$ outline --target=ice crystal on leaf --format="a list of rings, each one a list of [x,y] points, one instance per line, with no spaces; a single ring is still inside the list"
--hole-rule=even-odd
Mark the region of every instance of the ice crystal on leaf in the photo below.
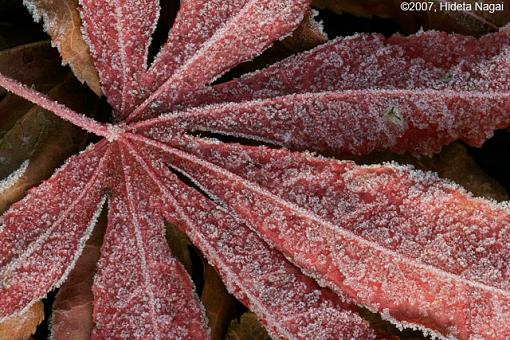
[[[165,44],[150,66],[146,57],[159,12],[157,0],[81,0],[83,32],[100,76],[103,90],[113,108],[116,125],[105,125],[72,111],[13,80],[0,75],[0,85],[103,139],[70,159],[55,174],[4,213],[0,233],[0,320],[17,314],[63,282],[79,256],[103,205],[107,202],[108,223],[94,284],[94,337],[151,338],[207,338],[206,319],[189,276],[167,247],[163,229],[164,218],[179,226],[218,271],[230,292],[254,312],[275,338],[373,338],[377,334],[356,313],[356,305],[364,306],[403,326],[415,326],[441,337],[510,338],[509,234],[510,212],[506,205],[472,197],[461,188],[427,173],[390,163],[371,167],[289,151],[286,147],[333,153],[364,154],[376,149],[430,155],[455,139],[479,146],[494,130],[510,124],[510,37],[502,31],[478,39],[436,32],[422,32],[408,37],[365,34],[335,40],[238,79],[212,86],[208,85],[231,68],[256,56],[278,39],[292,33],[309,9],[306,0],[184,0]],[[221,142],[199,136],[205,131],[266,141],[283,147],[279,149]],[[17,172],[0,184],[0,189],[17,178]]]

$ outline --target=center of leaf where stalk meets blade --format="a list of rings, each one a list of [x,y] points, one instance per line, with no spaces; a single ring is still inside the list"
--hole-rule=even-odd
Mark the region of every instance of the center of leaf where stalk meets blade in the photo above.
[[[118,139],[119,139],[120,135],[125,131],[125,124],[107,124],[107,132],[105,136],[106,139],[110,142],[112,142]]]

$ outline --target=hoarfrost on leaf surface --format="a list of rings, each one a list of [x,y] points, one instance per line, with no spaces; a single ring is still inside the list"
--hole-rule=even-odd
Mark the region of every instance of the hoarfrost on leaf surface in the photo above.
[[[3,215],[0,233],[0,320],[19,313],[64,281],[80,253],[105,200],[108,207],[108,225],[93,286],[95,336],[133,338],[209,337],[205,315],[186,270],[170,253],[162,230],[165,218],[183,230],[217,270],[231,293],[252,310],[275,338],[374,338],[377,333],[357,314],[355,304],[362,305],[403,326],[417,327],[442,337],[510,338],[509,236],[510,212],[508,206],[473,197],[457,186],[428,173],[390,163],[370,167],[291,151],[287,147],[337,153],[364,154],[376,149],[429,155],[457,138],[478,146],[496,130],[510,123],[508,55],[510,40],[502,31],[477,39],[437,32],[422,32],[408,37],[362,34],[335,40],[257,72],[215,86],[208,85],[231,68],[258,55],[277,40],[293,32],[309,9],[305,0],[183,1],[174,26],[152,65],[147,65],[147,53],[160,9],[154,0],[105,1],[82,0],[83,31],[101,80],[103,90],[114,110],[115,125],[99,123],[75,112],[0,74],[0,85],[103,139],[75,157]],[[195,136],[204,130],[282,145],[280,149],[223,142]]]

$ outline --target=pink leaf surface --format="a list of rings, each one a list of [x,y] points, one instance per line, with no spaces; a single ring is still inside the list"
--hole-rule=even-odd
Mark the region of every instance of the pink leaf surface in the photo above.
[[[94,317],[95,325],[92,338],[104,338],[114,335],[122,337],[150,338],[208,338],[205,320],[205,316],[194,290],[194,286],[183,266],[172,257],[165,239],[162,219],[153,208],[159,198],[150,194],[156,190],[132,158],[121,148],[120,156],[117,160],[119,179],[114,195],[109,201],[108,225],[104,242],[101,248],[101,256],[93,288],[94,298]],[[111,148],[118,151],[118,145]]]
[[[458,139],[475,146],[481,146],[496,130],[510,125],[510,86],[508,56],[509,37],[503,33],[496,33],[477,40],[439,33],[419,34],[406,38],[395,36],[385,44],[380,36],[359,36],[330,43],[247,77],[212,88],[197,96],[194,105],[206,101],[223,103],[175,113],[141,123],[140,126],[163,130],[159,134],[168,134],[164,128],[212,132],[247,138],[300,149],[305,148],[334,153],[366,154],[374,150],[388,150],[400,153],[406,152],[429,155],[440,151],[441,147]],[[447,54],[437,40],[452,45],[453,53]],[[366,52],[367,56],[360,55],[355,46]],[[324,59],[328,61],[323,68],[318,66]],[[429,55],[439,55],[434,60]],[[456,49],[458,43],[463,49]]]
[[[190,107],[207,104],[229,102],[237,102],[278,97],[292,94],[371,89],[415,89],[446,85],[460,63],[473,65],[497,56],[510,44],[510,36],[502,31],[476,39],[475,38],[441,32],[427,31],[408,36],[394,35],[388,38],[375,34],[360,34],[343,38],[338,38],[306,52],[295,55],[259,71],[248,74],[234,80],[205,88],[187,96],[179,106],[186,106]]]
[[[510,124],[510,95],[508,91],[494,93],[440,90],[360,90],[353,91],[310,93],[247,102],[219,104],[167,115],[140,123],[136,126],[139,132],[145,131],[158,138],[170,137],[180,130],[195,132],[210,132],[262,141],[273,144],[301,149],[306,148],[336,154],[366,154],[374,150],[388,150],[400,153],[406,152],[429,155],[440,151],[443,146],[459,139],[478,147],[492,135],[495,129],[506,127]]]
[[[345,292],[355,301],[407,326],[418,324],[446,336],[468,337],[471,333],[484,337],[509,336],[510,303],[508,282],[509,272],[507,263],[510,258],[508,234],[509,210],[506,205],[499,205],[483,199],[473,199],[459,187],[440,180],[431,174],[393,165],[361,167],[349,162],[323,160],[282,150],[276,151],[259,147],[241,147],[212,143],[185,141],[186,152],[152,143],[169,154],[172,167],[185,174],[204,190],[231,209],[272,246],[281,251],[294,263],[321,283],[339,292]],[[239,174],[229,172],[229,167],[234,167]],[[208,157],[221,164],[209,163]]]
[[[137,141],[131,149],[145,169],[145,173],[151,177],[160,192],[154,192],[154,196],[165,198],[166,206],[165,214],[170,221],[182,227],[218,271],[230,291],[258,316],[275,337],[286,338],[300,338],[335,339],[341,334],[343,338],[374,338],[375,334],[365,321],[354,313],[355,306],[343,296],[337,296],[327,289],[322,289],[312,280],[304,275],[278,252],[272,249],[245,225],[231,216],[225,211],[183,183],[166,168],[165,155],[153,148],[148,149]]]
[[[138,88],[138,80],[147,68],[147,56],[152,34],[156,26],[159,9],[158,0],[119,0],[105,1],[81,0],[83,27],[84,34],[88,41],[95,64],[98,69],[103,91],[114,109],[118,118],[126,118],[127,110],[134,105]]]
[[[163,104],[167,105],[176,102],[186,93],[196,90],[210,82],[237,64],[249,60],[263,51],[279,38],[291,32],[301,21],[308,7],[308,0],[286,0],[276,1],[268,0],[216,1],[192,0],[184,3],[179,13],[174,28],[169,35],[169,41],[144,79],[147,83],[149,95],[144,102],[134,109],[127,121],[140,120],[162,111],[158,108]],[[181,53],[172,54],[174,47]],[[200,24],[195,23],[199,20]]]
[[[97,144],[78,156],[72,158],[53,177],[37,188],[30,191],[24,199],[14,205],[4,214],[0,232],[0,283],[0,320],[25,308],[35,301],[44,297],[49,290],[60,285],[66,277],[81,251],[96,221],[98,209],[102,206],[101,184],[108,157],[104,148]]]

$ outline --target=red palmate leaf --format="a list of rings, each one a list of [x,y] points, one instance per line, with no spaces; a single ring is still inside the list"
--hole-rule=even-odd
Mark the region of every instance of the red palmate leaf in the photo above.
[[[147,67],[148,50],[152,34],[155,29],[158,15],[159,7],[157,0],[122,0],[104,1],[82,0],[83,30],[88,41],[94,61],[100,75],[103,91],[114,109],[118,118],[125,118],[127,109],[133,106],[138,88],[139,79]]]
[[[429,174],[393,164],[366,167],[289,151],[224,143],[193,136],[189,132],[212,131],[295,147],[325,151],[363,153],[378,149],[430,154],[458,137],[477,146],[497,128],[509,124],[508,35],[499,32],[477,39],[434,32],[386,39],[375,35],[360,35],[335,41],[240,79],[207,88],[211,81],[239,63],[254,57],[297,26],[308,9],[306,0],[183,1],[173,29],[153,64],[147,68],[147,50],[157,17],[157,2],[147,0],[81,2],[86,36],[106,94],[115,111],[116,125],[97,123],[0,74],[0,85],[103,139],[69,161],[55,175],[5,212],[0,233],[0,319],[14,315],[61,283],[79,255],[103,199],[108,198],[108,223],[94,284],[94,338],[116,337],[137,338],[208,337],[205,318],[186,271],[169,252],[163,232],[163,217],[178,225],[216,268],[230,291],[258,316],[273,336],[291,338],[374,338],[375,333],[355,312],[354,303],[363,305],[404,326],[417,326],[441,336],[510,338],[508,214],[508,207],[472,197],[458,187]],[[161,113],[163,109],[182,110],[150,120],[143,120]]]
[[[438,332],[466,338],[472,333],[485,337],[509,335],[510,302],[508,280],[510,273],[507,263],[510,259],[508,232],[510,212],[506,205],[499,205],[483,199],[473,199],[459,187],[445,182],[430,174],[394,165],[359,167],[350,162],[323,160],[282,150],[276,151],[261,147],[244,147],[188,140],[183,147],[187,152],[144,140],[168,154],[169,165],[188,175],[194,182],[232,210],[263,238],[318,281],[339,292],[344,291],[357,302],[383,314],[384,318],[400,320],[403,325],[421,324]]]
[[[374,334],[363,320],[353,312],[354,308],[345,298],[336,296],[326,289],[320,289],[315,282],[307,277],[285,260],[283,256],[269,247],[243,224],[197,192],[184,185],[166,167],[165,156],[160,154],[157,149],[146,149],[143,144],[137,143],[130,148],[132,152],[159,189],[159,193],[155,190],[155,196],[165,198],[167,206],[165,210],[166,216],[174,223],[181,226],[217,269],[230,291],[259,316],[272,334],[289,338],[298,335],[302,338],[335,338],[339,333],[345,337],[372,338]],[[295,296],[302,297],[296,301]]]
[[[109,152],[105,148],[98,145],[69,160],[64,167],[39,187],[30,191],[25,198],[11,207],[3,216],[0,234],[0,251],[1,279],[0,320],[19,310],[25,308],[46,295],[49,290],[60,285],[67,275],[91,231],[104,201],[101,191],[104,180],[104,173]]]
[[[192,94],[189,105],[208,103],[222,103],[214,106],[203,107],[157,119],[153,122],[144,122],[141,126],[154,125],[158,130],[165,127],[214,132],[230,135],[246,137],[280,145],[339,153],[365,154],[376,149],[427,154],[438,152],[443,145],[459,139],[479,147],[496,129],[508,126],[510,105],[510,65],[508,61],[508,48],[510,39],[506,33],[494,33],[477,41],[471,38],[432,32],[406,38],[395,36],[385,41],[379,36],[360,36],[337,40],[258,72],[230,82],[204,90],[200,95]]]
[[[161,112],[159,106],[177,101],[186,93],[199,89],[236,65],[252,58],[268,47],[275,40],[291,32],[301,21],[308,6],[308,0],[217,0],[213,1],[201,0],[193,0],[184,2],[176,20],[176,24],[170,32],[168,43],[162,48],[162,53],[156,59],[144,80],[148,83],[148,96],[141,105],[134,109],[128,120],[146,118],[155,112]]]
[[[508,34],[500,32],[485,36],[479,39],[441,32],[428,31],[409,36],[396,35],[386,38],[377,34],[361,34],[333,40],[317,47],[310,51],[295,55],[264,69],[221,84],[210,86],[188,95],[179,106],[191,106],[227,102],[238,102],[259,99],[273,98],[287,95],[314,92],[357,90],[373,88],[382,89],[417,89],[448,85],[460,64],[476,65],[495,57],[504,51],[510,42]]]
[[[154,209],[159,199],[157,195],[149,196],[157,190],[154,186],[132,159],[122,147],[116,168],[119,182],[114,188],[115,194],[109,201],[108,225],[101,251],[101,257],[95,282],[93,287],[95,328],[92,337],[105,338],[112,335],[163,338],[207,338],[207,331],[204,325],[205,316],[193,291],[194,287],[184,267],[171,256],[165,239],[162,218]],[[113,144],[112,149],[119,148]]]

